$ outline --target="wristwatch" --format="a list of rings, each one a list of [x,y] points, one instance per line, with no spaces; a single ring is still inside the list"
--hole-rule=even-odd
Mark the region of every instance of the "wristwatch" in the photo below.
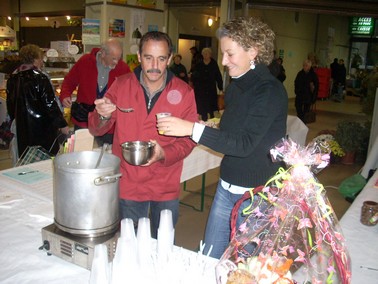
[[[107,117],[100,115],[99,114],[99,119],[102,121],[110,120],[111,116]]]

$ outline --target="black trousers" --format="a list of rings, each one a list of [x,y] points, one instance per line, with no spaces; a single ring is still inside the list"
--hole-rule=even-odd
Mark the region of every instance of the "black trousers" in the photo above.
[[[311,103],[307,103],[300,99],[296,98],[295,101],[295,106],[298,118],[300,118],[305,124],[304,116],[305,118],[305,114],[309,112],[311,107]]]

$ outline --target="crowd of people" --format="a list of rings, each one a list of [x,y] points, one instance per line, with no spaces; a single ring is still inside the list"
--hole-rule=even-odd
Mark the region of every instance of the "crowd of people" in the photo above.
[[[122,60],[123,50],[122,44],[116,39],[108,39],[101,46],[82,56],[64,78],[59,99],[58,99],[48,76],[41,71],[43,63],[41,49],[34,45],[26,45],[19,50],[22,63],[12,74],[7,85],[7,106],[17,143],[17,152],[22,153],[27,146],[41,145],[54,154],[58,154],[59,144],[53,144],[59,134],[69,135],[69,129],[63,115],[61,106],[70,109],[75,130],[87,127],[96,138],[97,145],[112,144],[112,153],[120,158],[122,176],[119,187],[120,219],[131,218],[137,228],[139,218],[150,217],[152,236],[156,238],[161,210],[168,209],[172,211],[174,226],[179,217],[180,178],[184,160],[198,143],[224,155],[220,167],[220,175],[205,232],[205,248],[204,253],[219,259],[229,244],[231,211],[238,200],[252,188],[262,185],[273,176],[282,164],[272,162],[269,155],[270,148],[280,139],[285,137],[288,107],[288,96],[283,82],[287,79],[282,57],[275,57],[274,45],[275,33],[267,24],[254,17],[244,18],[240,17],[224,22],[217,32],[222,58],[221,62],[231,79],[225,91],[222,73],[208,46],[199,52],[195,46],[190,49],[192,56],[189,72],[181,62],[183,56],[173,53],[174,48],[170,38],[166,33],[155,31],[146,32],[140,40],[137,55],[140,65],[131,72],[129,66]],[[305,117],[316,100],[319,87],[319,81],[310,60],[306,59],[294,80],[295,106],[299,118],[306,124]],[[155,145],[152,157],[142,166],[131,165],[123,159],[121,143],[134,140],[150,141]],[[346,72],[343,60],[335,59],[331,67],[335,94],[345,87]],[[207,125],[206,120],[214,117],[214,112],[218,111],[218,95],[224,95],[225,107],[218,129]],[[237,226],[244,220],[243,209],[250,205],[250,201],[246,201],[239,207]],[[253,201],[263,210],[268,204],[257,193]],[[172,116],[156,119],[156,114],[168,111]],[[133,109],[127,113],[120,111],[117,107]],[[77,89],[77,96],[72,95]]]

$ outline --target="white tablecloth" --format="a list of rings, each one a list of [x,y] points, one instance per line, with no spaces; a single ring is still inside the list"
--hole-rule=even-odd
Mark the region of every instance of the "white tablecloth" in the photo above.
[[[341,219],[340,222],[346,241],[347,248],[351,257],[352,273],[352,284],[358,284],[362,283],[367,284],[374,284],[378,283],[378,250],[377,246],[378,236],[378,225],[374,226],[366,226],[360,223],[361,208],[364,201],[369,200],[378,202],[378,188],[374,188],[374,184],[378,178],[378,170],[375,173],[344,215]],[[376,269],[374,270],[370,270],[366,268],[361,268],[361,266]]]
[[[183,182],[200,175],[207,172],[209,170],[218,167],[223,157],[223,154],[221,154],[201,145],[195,147],[188,157],[184,159],[182,175],[181,176],[181,182]]]
[[[302,146],[306,146],[306,139],[309,128],[296,116],[294,116],[288,115],[287,120],[287,134],[292,140],[296,142]]]
[[[0,172],[0,225],[1,229],[0,246],[0,282],[12,284],[17,283],[88,283],[90,272],[85,269],[54,256],[49,256],[44,252],[38,249],[42,244],[41,229],[53,222],[52,183],[52,162],[49,160],[22,167],[6,170]],[[5,174],[17,174],[16,169],[20,172],[25,171],[38,170],[41,180],[36,183],[32,178],[37,174],[33,173],[18,176],[21,180],[17,181]]]
[[[90,271],[55,256],[47,256],[46,252],[37,249],[42,245],[41,229],[54,222],[53,217],[53,187],[52,160],[44,161],[6,170],[0,172],[0,226],[1,230],[0,245],[0,283],[72,283],[89,283]],[[206,162],[207,159],[203,159],[208,153],[205,149],[196,147],[192,154],[188,158],[183,174],[182,181],[203,173],[206,167],[216,167],[216,160],[219,166],[220,160],[213,159],[203,167],[195,168],[198,158],[202,157],[201,162]],[[182,249],[183,253],[188,256],[195,253],[191,251]],[[214,267],[214,260],[210,259],[208,267]],[[209,159],[213,156],[209,154]]]

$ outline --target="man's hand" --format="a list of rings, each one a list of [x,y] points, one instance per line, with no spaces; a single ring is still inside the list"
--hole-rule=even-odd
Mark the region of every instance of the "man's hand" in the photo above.
[[[149,141],[155,144],[152,157],[151,158],[146,164],[140,165],[143,166],[149,166],[154,163],[165,159],[165,153],[163,148],[158,144],[156,140],[151,140]]]
[[[71,97],[67,97],[63,99],[62,103],[63,107],[67,108],[71,108],[72,104],[72,100]]]
[[[99,115],[103,116],[104,117],[110,117],[113,111],[114,112],[116,110],[116,106],[114,105],[110,99],[104,97],[104,98],[95,100],[94,103],[96,105],[96,109]]]

